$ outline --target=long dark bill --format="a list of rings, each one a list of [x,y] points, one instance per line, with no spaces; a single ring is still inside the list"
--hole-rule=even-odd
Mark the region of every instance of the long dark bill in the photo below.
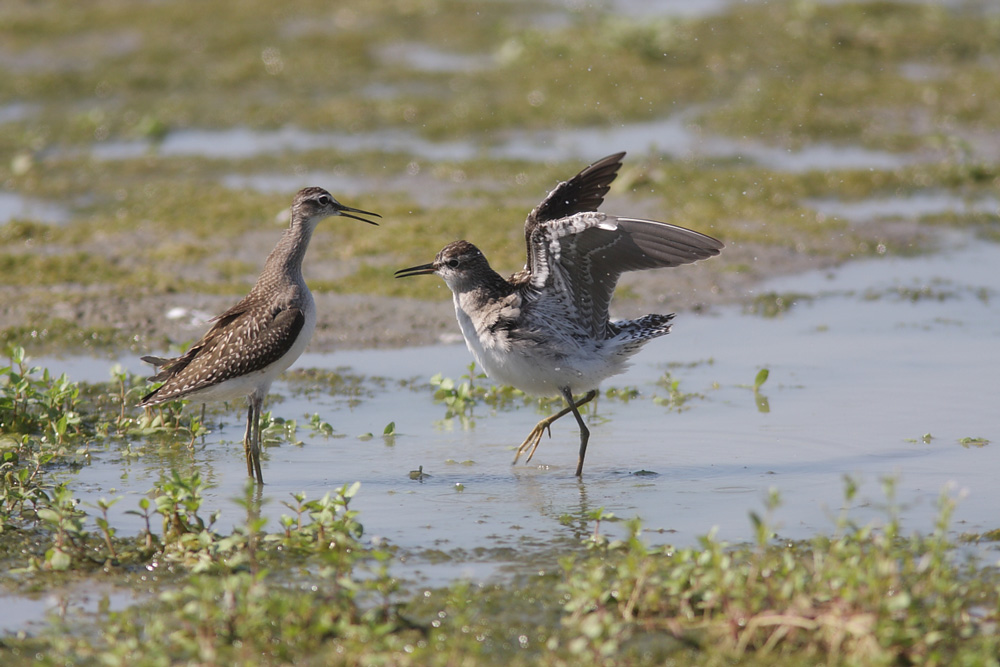
[[[381,218],[379,214],[342,205],[338,203],[339,204],[338,213],[340,216],[347,217],[365,222],[374,225],[378,226],[378,223],[355,215],[351,215],[350,213],[354,213]]]
[[[395,277],[398,278],[431,274],[435,273],[435,267],[433,263],[426,264],[399,270],[394,273]]]

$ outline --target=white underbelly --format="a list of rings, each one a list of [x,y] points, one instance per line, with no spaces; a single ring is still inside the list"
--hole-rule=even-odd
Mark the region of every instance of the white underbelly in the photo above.
[[[582,344],[568,343],[549,349],[526,342],[518,341],[512,344],[505,338],[479,335],[467,313],[456,307],[457,318],[468,347],[478,364],[494,382],[504,385],[510,385],[527,393],[537,395],[557,395],[564,386],[576,394],[594,389],[606,378],[624,371],[627,367],[627,359],[616,354],[607,355],[599,343],[587,341]]]

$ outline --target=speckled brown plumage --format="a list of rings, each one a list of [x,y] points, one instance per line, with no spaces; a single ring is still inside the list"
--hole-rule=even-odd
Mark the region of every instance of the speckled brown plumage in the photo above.
[[[261,370],[276,362],[289,348],[301,331],[305,322],[305,314],[300,307],[291,305],[281,306],[269,303],[264,295],[250,294],[215,320],[211,329],[184,354],[161,365],[159,372],[149,379],[164,383],[141,400],[140,406],[155,405],[166,401],[178,399],[235,378]]]
[[[302,354],[314,330],[316,318],[312,296],[302,276],[302,262],[314,228],[319,221],[330,216],[342,216],[376,224],[351,213],[373,216],[377,214],[344,206],[321,188],[311,187],[299,191],[293,200],[290,225],[268,257],[262,272],[250,293],[238,303],[214,319],[211,329],[183,355],[171,359],[149,356],[142,359],[160,368],[150,380],[163,383],[142,398],[138,406],[147,407],[182,398],[197,398],[203,401],[226,400],[247,397],[250,403],[244,440],[249,475],[263,483],[259,460],[260,439],[259,420],[263,402],[273,380]]]

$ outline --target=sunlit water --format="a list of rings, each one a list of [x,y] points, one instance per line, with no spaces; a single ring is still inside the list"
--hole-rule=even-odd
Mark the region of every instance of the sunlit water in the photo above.
[[[742,160],[777,170],[795,172],[814,170],[861,169],[894,169],[920,159],[913,155],[896,154],[859,147],[816,143],[794,150],[766,144],[749,138],[737,139],[702,134],[692,122],[692,112],[680,112],[664,119],[599,127],[572,128],[546,132],[516,130],[488,132],[473,140],[431,141],[411,132],[400,130],[383,130],[367,133],[312,132],[292,127],[269,131],[236,128],[221,130],[181,130],[170,133],[160,141],[114,141],[96,144],[92,151],[93,157],[103,160],[131,159],[152,152],[168,157],[195,156],[229,159],[242,159],[264,154],[299,152],[320,149],[330,149],[347,152],[376,151],[411,154],[420,159],[433,162],[470,160],[480,157],[542,161],[589,158],[622,150],[641,155],[652,151],[679,158],[709,158]]]
[[[778,489],[783,502],[772,519],[781,537],[800,538],[834,530],[832,518],[842,507],[845,475],[862,482],[851,517],[860,522],[885,518],[881,478],[895,477],[904,530],[932,531],[941,491],[960,498],[953,528],[956,534],[996,529],[1000,443],[995,404],[1000,382],[1000,292],[997,275],[1000,246],[959,237],[946,251],[928,257],[864,259],[840,269],[772,281],[757,291],[799,295],[786,313],[770,319],[729,307],[706,314],[680,313],[672,334],[646,346],[628,372],[605,385],[638,388],[643,396],[627,402],[602,398],[590,420],[592,435],[582,482],[573,477],[579,436],[571,419],[558,422],[529,465],[510,466],[514,448],[541,416],[530,405],[495,413],[480,405],[471,428],[442,420],[445,411],[424,382],[437,371],[456,379],[467,371],[469,356],[462,345],[304,355],[297,366],[336,369],[365,377],[366,396],[353,408],[344,396],[298,394],[286,383],[276,383],[271,407],[277,415],[298,420],[302,445],[268,446],[264,456],[263,512],[274,531],[292,493],[305,492],[312,499],[359,480],[362,487],[353,502],[369,538],[385,538],[413,555],[393,567],[398,577],[424,584],[443,584],[462,576],[480,580],[498,576],[512,563],[499,548],[510,547],[525,555],[517,568],[554,569],[548,546],[583,536],[585,514],[599,507],[621,518],[641,517],[650,542],[689,545],[713,529],[730,543],[753,539],[748,512],[762,512],[769,488]],[[182,441],[129,461],[118,446],[95,446],[90,465],[65,477],[93,516],[98,498],[121,498],[110,514],[119,534],[138,534],[140,521],[128,513],[172,465],[198,470],[210,484],[201,515],[221,509],[221,531],[247,519],[238,500],[247,482],[241,446],[243,409],[235,407],[190,454]],[[0,618],[0,628],[12,630],[62,604],[86,613],[96,605],[92,588],[33,602],[35,612]],[[73,358],[36,360],[76,380],[105,381],[111,365],[105,360]],[[669,369],[683,392],[696,393],[679,413],[653,401],[668,394],[656,381]],[[762,390],[770,411],[762,412],[749,386],[763,366],[771,373]],[[336,437],[319,436],[306,426],[313,412],[336,427]],[[462,555],[439,565],[419,555],[426,548]],[[112,591],[111,605],[129,604],[130,593]],[[380,434],[388,422],[396,422],[397,437],[388,440]],[[988,438],[987,446],[962,446],[964,437]],[[429,476],[418,482],[408,474],[420,466]],[[620,535],[621,524],[604,523],[601,530]],[[121,362],[137,372],[145,369],[131,357]],[[981,546],[980,554],[995,559],[993,547]],[[416,389],[400,384],[417,378]]]
[[[0,191],[0,226],[14,220],[28,220],[50,224],[61,224],[67,222],[71,216],[69,211],[64,207],[42,201],[30,199],[15,193]]]
[[[761,511],[768,488],[779,489],[784,502],[775,515],[780,535],[796,538],[832,529],[829,516],[841,506],[844,475],[862,480],[860,521],[879,516],[885,501],[878,479],[897,476],[906,527],[930,531],[937,497],[947,485],[964,495],[957,514],[960,532],[995,529],[1000,442],[995,409],[999,375],[1000,311],[995,268],[1000,260],[999,246],[971,241],[932,257],[867,259],[836,270],[774,281],[761,290],[802,295],[787,313],[772,319],[723,308],[709,314],[680,313],[673,334],[647,345],[627,374],[608,380],[606,386],[637,387],[643,395],[628,402],[604,399],[598,402],[583,480],[573,478],[579,436],[571,418],[558,423],[529,465],[510,466],[513,449],[541,416],[530,406],[496,413],[478,406],[473,428],[442,422],[445,407],[434,402],[430,387],[402,388],[398,380],[425,380],[438,371],[456,379],[465,372],[469,357],[462,346],[304,355],[297,366],[336,369],[389,382],[364,384],[374,394],[352,408],[344,397],[295,397],[286,384],[275,385],[274,413],[298,420],[302,446],[284,444],[265,449],[264,512],[274,527],[292,493],[303,491],[312,499],[350,482],[362,482],[355,503],[369,536],[379,536],[410,550],[514,546],[525,550],[574,533],[559,517],[580,517],[600,506],[622,518],[642,517],[653,541],[687,545],[716,526],[724,540],[750,539],[749,510]],[[71,479],[84,503],[122,496],[113,514],[120,532],[138,532],[140,524],[127,514],[173,461],[186,460],[214,485],[206,497],[204,514],[220,508],[222,530],[246,519],[235,499],[242,495],[246,478],[242,450],[242,408],[236,409],[188,456],[182,442],[167,457],[153,453],[127,462],[117,449],[95,451],[91,463]],[[403,574],[439,581],[461,574],[484,575],[494,571],[495,563],[439,568],[420,563],[403,568]],[[72,359],[43,362],[75,379],[106,379],[108,362]],[[668,394],[656,381],[669,369],[684,391],[696,393],[679,413],[653,401]],[[760,367],[771,369],[762,391],[770,410],[761,412],[749,385]],[[305,426],[314,412],[335,426],[338,438],[317,435]],[[994,444],[967,448],[958,442],[963,437],[986,437]],[[388,422],[395,422],[398,435],[390,441],[380,435]],[[430,478],[410,480],[409,472],[421,466]]]
[[[816,199],[806,200],[804,204],[822,214],[851,220],[856,222],[877,219],[916,219],[947,214],[965,215],[986,214],[1000,214],[1000,200],[993,196],[970,198],[966,198],[941,191],[927,191],[892,197],[864,199],[856,201],[847,202],[836,199]]]
[[[780,535],[794,539],[833,529],[830,517],[840,509],[845,474],[863,482],[854,516],[859,522],[883,516],[880,477],[895,476],[905,529],[930,531],[942,488],[960,497],[954,532],[995,530],[999,436],[995,405],[1000,383],[999,247],[967,241],[934,257],[869,259],[838,270],[780,279],[758,289],[800,295],[789,312],[770,320],[732,308],[679,315],[672,335],[647,345],[628,374],[611,379],[605,386],[637,386],[643,396],[628,402],[601,399],[591,420],[592,437],[583,481],[573,478],[578,434],[570,419],[558,423],[530,465],[510,466],[513,449],[541,416],[530,407],[493,413],[484,405],[476,409],[474,428],[441,422],[445,408],[433,401],[430,387],[403,388],[395,381],[465,374],[469,356],[461,344],[389,351],[356,351],[302,357],[297,367],[333,368],[389,381],[364,385],[374,394],[353,407],[341,396],[296,396],[284,382],[274,386],[273,412],[299,421],[302,445],[269,446],[264,456],[264,511],[272,531],[296,491],[313,498],[357,480],[362,487],[354,502],[369,538],[382,537],[418,555],[393,567],[398,576],[431,584],[498,576],[506,562],[494,552],[437,566],[418,556],[423,548],[470,552],[479,547],[509,547],[540,555],[537,569],[552,569],[544,548],[556,541],[578,539],[585,513],[600,507],[622,518],[642,517],[649,541],[688,545],[712,529],[732,543],[753,537],[748,512],[761,511],[768,488],[778,489],[783,501],[773,518]],[[533,160],[584,159],[620,150],[688,158],[739,159],[786,171],[849,168],[893,169],[918,158],[855,147],[818,144],[793,151],[759,142],[703,135],[680,113],[663,120],[552,133],[494,131],[474,141],[432,142],[410,132],[315,133],[289,128],[267,133],[246,129],[173,131],[161,142],[106,142],[94,147],[97,159],[127,159],[155,151],[163,155],[233,158],[316,149],[405,152],[427,161],[467,160],[483,156]],[[172,464],[197,469],[211,483],[201,515],[221,509],[221,531],[246,519],[239,503],[246,480],[241,443],[243,409],[237,407],[189,454],[182,441],[132,460],[95,444],[90,465],[65,477],[93,516],[96,499],[121,497],[111,516],[119,534],[137,533],[142,524],[128,513]],[[811,201],[821,213],[854,219],[997,211],[995,198],[968,201],[933,194],[855,203]],[[60,606],[91,613],[103,602],[116,609],[135,602],[132,592],[86,584],[39,599],[0,597],[0,631],[12,631]],[[63,208],[0,192],[0,222],[21,218],[59,224],[71,217]],[[37,361],[76,380],[106,381],[110,362],[76,357]],[[669,369],[682,391],[698,393],[678,412],[654,403],[668,392],[656,381]],[[628,15],[669,10],[687,15],[697,3],[616,1],[614,6]],[[468,65],[429,49],[417,54],[419,68],[451,72]],[[231,176],[228,186],[292,189],[279,175]],[[770,411],[763,412],[748,385],[762,366],[772,373],[762,390]],[[333,439],[313,434],[305,424],[316,412],[338,429]],[[32,108],[17,103],[0,108],[0,124],[22,119]],[[339,175],[345,191],[366,191],[386,184]],[[963,447],[958,440],[971,435],[991,440],[985,447]],[[378,434],[393,420],[399,434],[389,441]],[[699,4],[698,12],[718,11],[726,1]],[[138,373],[148,370],[131,357],[121,362]],[[408,473],[420,465],[429,476],[417,482]],[[620,534],[621,526],[605,522],[601,530]],[[323,181],[310,173],[296,187]]]

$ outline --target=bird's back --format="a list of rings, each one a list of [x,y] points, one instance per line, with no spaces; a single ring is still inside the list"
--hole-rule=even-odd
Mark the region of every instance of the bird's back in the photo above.
[[[231,400],[246,396],[255,390],[265,391],[275,377],[289,367],[304,349],[315,326],[315,309],[310,291],[296,287],[289,296],[281,297],[253,292],[217,318],[212,328],[182,356],[167,361],[153,380],[164,382],[160,387],[143,398],[139,406],[154,405],[179,398],[199,396],[205,400]]]

